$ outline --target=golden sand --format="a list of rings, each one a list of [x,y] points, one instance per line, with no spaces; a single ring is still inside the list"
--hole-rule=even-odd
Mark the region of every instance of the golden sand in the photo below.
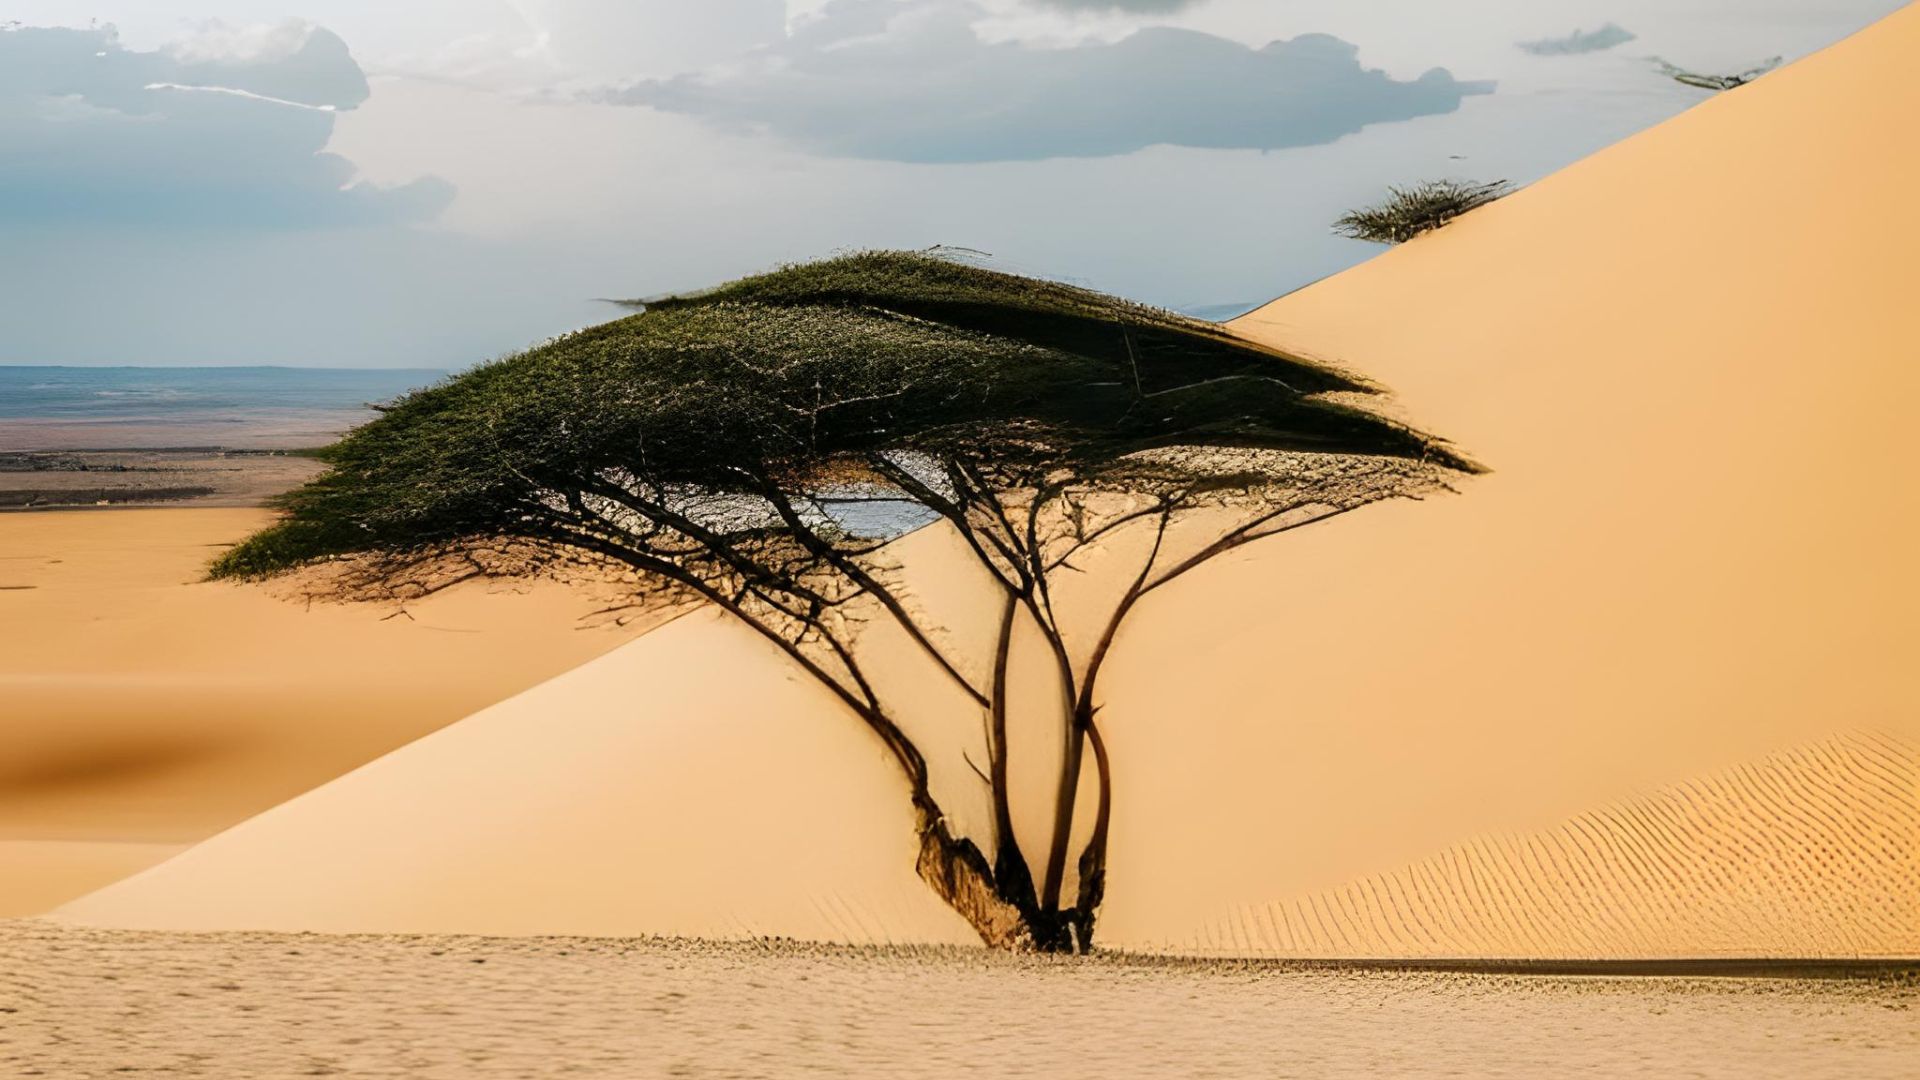
[[[466,714],[603,652],[631,636],[631,631],[580,628],[591,598],[559,585],[540,585],[511,593],[471,587],[411,605],[403,617],[393,607],[301,605],[259,588],[198,582],[206,563],[225,546],[272,519],[264,510],[154,509],[0,515],[0,862],[0,913],[34,913],[138,869]]]
[[[1680,1076],[1717,1080],[1895,1080],[1920,1059],[1919,991],[1906,984],[1735,979],[1558,978],[1290,969],[1241,963],[1171,963],[1092,958],[1061,962],[960,950],[877,950],[564,939],[391,938],[78,932],[0,923],[0,1074],[59,1077],[143,1075],[261,1080],[328,1075],[399,1080],[783,1076],[888,1077],[1312,1077],[1316,1080]]]

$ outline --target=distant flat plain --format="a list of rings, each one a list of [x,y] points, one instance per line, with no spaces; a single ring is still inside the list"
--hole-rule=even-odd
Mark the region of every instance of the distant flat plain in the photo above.
[[[230,451],[217,449],[105,451],[0,452],[0,510],[26,510],[110,506],[189,505],[199,507],[253,507],[301,484],[320,473],[324,466],[314,457],[277,451]]]
[[[321,464],[303,452],[326,445],[375,414],[371,408],[437,379],[444,373],[426,369],[338,370],[261,367],[211,368],[0,366],[0,510],[161,505],[224,507],[255,506],[316,476]]]

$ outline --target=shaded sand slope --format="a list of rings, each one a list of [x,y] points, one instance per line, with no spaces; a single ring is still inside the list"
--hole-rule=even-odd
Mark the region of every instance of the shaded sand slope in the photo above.
[[[716,938],[775,935],[861,943],[978,941],[914,875],[915,845],[903,811],[904,786],[876,740],[835,713],[825,691],[788,673],[771,646],[713,613],[700,613],[489,709],[223,834],[157,869],[63,909],[62,919],[167,928],[350,931],[400,927],[481,934],[677,934]]]
[[[1904,69],[1920,48],[1918,8],[1362,267],[1247,316],[1237,330],[1367,372],[1400,392],[1398,407],[1496,470],[1450,497],[1375,507],[1243,552],[1154,595],[1116,645],[1100,715],[1115,757],[1114,841],[1100,940],[1121,948],[1318,955],[1602,957],[1920,954],[1914,887],[1915,775],[1920,519],[1904,438],[1916,389],[1920,310],[1910,304],[1920,150],[1909,133],[1920,90]],[[63,919],[108,926],[429,931],[770,934],[839,940],[954,940],[967,934],[915,880],[903,787],[860,728],[728,625],[703,616],[683,621],[262,816],[158,868],[65,909]],[[980,717],[943,706],[915,720],[956,818],[969,820],[960,755]],[[965,580],[953,547],[914,539],[902,556],[926,596]],[[1043,782],[1051,734],[1043,725],[1016,734],[1013,764]],[[955,644],[978,645],[977,618],[956,613]],[[1088,578],[1125,571],[1118,558],[1088,561]],[[1044,700],[1045,680],[1020,679],[1022,697]]]
[[[208,839],[168,862],[63,907],[55,917],[83,924],[163,929],[629,936],[660,934],[713,938],[772,936],[852,943],[978,943],[973,931],[918,879],[906,783],[878,740],[767,643],[718,613],[700,611]],[[913,699],[907,727],[927,747],[943,803],[960,830],[979,834],[989,809],[961,750],[982,761],[980,716],[941,680],[925,678],[903,636],[875,623],[860,642],[877,684]],[[934,527],[895,545],[915,574],[910,594],[958,644],[980,644],[992,638],[993,597],[979,590],[955,533]],[[1035,793],[1051,790],[1044,761],[1058,750],[1049,731],[1016,740]],[[1024,684],[1051,661],[1035,648],[1015,672]],[[1040,828],[1046,802],[1036,796],[1019,824]]]
[[[557,585],[513,593],[466,587],[410,607],[411,616],[387,619],[393,608],[304,606],[257,589],[196,582],[208,558],[272,518],[260,510],[182,509],[0,515],[0,870],[0,913],[34,913],[127,874],[453,720],[606,651],[632,633],[578,627],[593,598]]]

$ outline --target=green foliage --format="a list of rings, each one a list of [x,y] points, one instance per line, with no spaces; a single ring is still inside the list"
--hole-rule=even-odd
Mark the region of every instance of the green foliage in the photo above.
[[[1371,389],[1352,376],[1302,362],[1248,342],[1214,324],[1061,283],[994,272],[952,260],[911,252],[872,252],[790,267],[740,280],[703,293],[631,303],[655,310],[714,303],[875,308],[1118,364],[1130,362],[1129,352],[1150,357],[1171,353],[1193,363],[1226,365],[1229,372],[1273,372],[1273,362],[1286,366],[1288,383],[1304,393]],[[1177,381],[1180,370],[1148,364],[1147,376]]]
[[[1389,244],[1403,243],[1425,232],[1440,228],[1459,216],[1504,196],[1511,188],[1507,181],[1475,184],[1454,180],[1426,181],[1409,188],[1390,187],[1388,198],[1376,206],[1348,212],[1336,220],[1334,227],[1336,233],[1350,238]]]
[[[1068,286],[1020,278],[917,254],[874,253],[786,268],[696,295],[649,302],[642,313],[564,337],[409,395],[323,453],[330,471],[282,500],[285,521],[247,541],[215,564],[217,576],[259,576],[335,553],[403,551],[467,540],[522,535],[557,500],[578,500],[609,484],[644,483],[650,491],[748,495],[885,454],[966,458],[1001,476],[1039,476],[1061,468],[1088,477],[1142,451],[1194,446],[1320,451],[1400,457],[1465,466],[1435,441],[1364,411],[1317,396],[1328,391],[1368,391],[1358,379],[1241,340],[1215,326]]]

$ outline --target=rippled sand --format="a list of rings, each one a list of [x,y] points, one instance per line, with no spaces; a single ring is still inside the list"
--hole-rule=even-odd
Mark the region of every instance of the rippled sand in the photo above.
[[[323,1075],[418,1078],[852,1075],[856,1076],[1509,1077],[1910,1078],[1920,1060],[1919,985],[1912,976],[1865,981],[1544,977],[1320,970],[1222,962],[1058,961],[957,950],[892,951],[599,940],[128,934],[73,930],[0,922],[0,1075],[66,1077],[138,1074],[263,1079]]]

